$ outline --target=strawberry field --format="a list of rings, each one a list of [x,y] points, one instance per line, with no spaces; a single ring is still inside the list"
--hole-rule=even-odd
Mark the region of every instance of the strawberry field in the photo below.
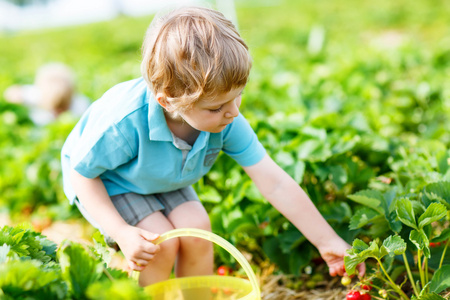
[[[364,278],[352,277],[332,280],[317,251],[304,236],[266,201],[240,167],[225,155],[221,155],[210,173],[194,186],[209,214],[214,232],[232,243],[244,254],[261,280],[263,299],[314,299],[314,291],[339,290],[332,299],[380,299],[450,299],[450,289],[450,80],[450,2],[443,0],[353,1],[349,0],[327,1],[255,1],[235,1],[240,31],[249,46],[253,60],[253,70],[243,96],[241,111],[247,118],[271,157],[301,185],[329,223],[352,247],[345,262],[347,273],[353,274],[358,263],[366,262],[367,272]],[[53,241],[39,233],[57,223],[78,222],[89,228],[76,209],[68,204],[62,189],[60,149],[77,120],[67,114],[45,127],[34,127],[25,108],[0,99],[0,215],[7,216],[9,225],[0,227],[0,299],[146,299],[145,293],[125,271],[109,266],[112,250],[105,247],[99,234],[89,229],[82,233],[88,242],[68,241]],[[77,74],[79,91],[95,101],[113,84],[139,77],[140,46],[151,17],[132,18],[120,17],[112,21],[81,26],[16,33],[0,33],[0,95],[10,84],[32,84],[35,70],[47,61],[61,61],[71,66]],[[237,276],[242,275],[236,262],[222,250],[216,248],[216,263]]]

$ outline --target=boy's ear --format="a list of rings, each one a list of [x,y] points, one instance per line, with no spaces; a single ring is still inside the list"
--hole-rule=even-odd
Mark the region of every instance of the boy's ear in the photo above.
[[[157,93],[155,97],[157,101],[163,108],[169,112],[173,111],[173,108],[171,104],[168,100],[166,96],[162,93]]]

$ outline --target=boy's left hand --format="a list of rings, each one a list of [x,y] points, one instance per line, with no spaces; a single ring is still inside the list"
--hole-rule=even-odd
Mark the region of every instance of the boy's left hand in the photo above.
[[[342,276],[347,275],[345,271],[344,262],[344,256],[347,255],[346,250],[352,247],[342,240],[337,241],[328,243],[322,246],[318,249],[322,257],[327,264],[329,268],[329,273],[332,277],[337,275]],[[358,276],[362,277],[365,273],[366,268],[364,263],[357,265]]]

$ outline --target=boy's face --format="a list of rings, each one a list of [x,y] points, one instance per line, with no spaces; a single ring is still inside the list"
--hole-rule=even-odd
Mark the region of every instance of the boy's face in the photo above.
[[[234,89],[229,92],[217,95],[214,99],[200,99],[194,104],[192,108],[180,114],[184,121],[197,130],[215,133],[221,132],[229,124],[233,122],[234,118],[239,115],[239,108],[241,104],[241,97],[243,88]]]

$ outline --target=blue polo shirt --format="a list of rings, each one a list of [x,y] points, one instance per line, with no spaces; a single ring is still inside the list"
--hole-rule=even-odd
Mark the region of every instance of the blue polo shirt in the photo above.
[[[172,191],[195,183],[210,170],[219,153],[223,151],[242,166],[251,166],[260,161],[265,155],[265,150],[244,117],[240,115],[220,133],[201,132],[186,157],[174,142],[173,136],[167,124],[162,107],[157,103],[142,77],[116,85],[90,106],[68,137],[62,149],[62,166],[64,191],[72,204],[76,196],[70,182],[70,169],[72,168],[87,178],[101,178],[110,196],[131,192],[142,194],[151,194]]]

